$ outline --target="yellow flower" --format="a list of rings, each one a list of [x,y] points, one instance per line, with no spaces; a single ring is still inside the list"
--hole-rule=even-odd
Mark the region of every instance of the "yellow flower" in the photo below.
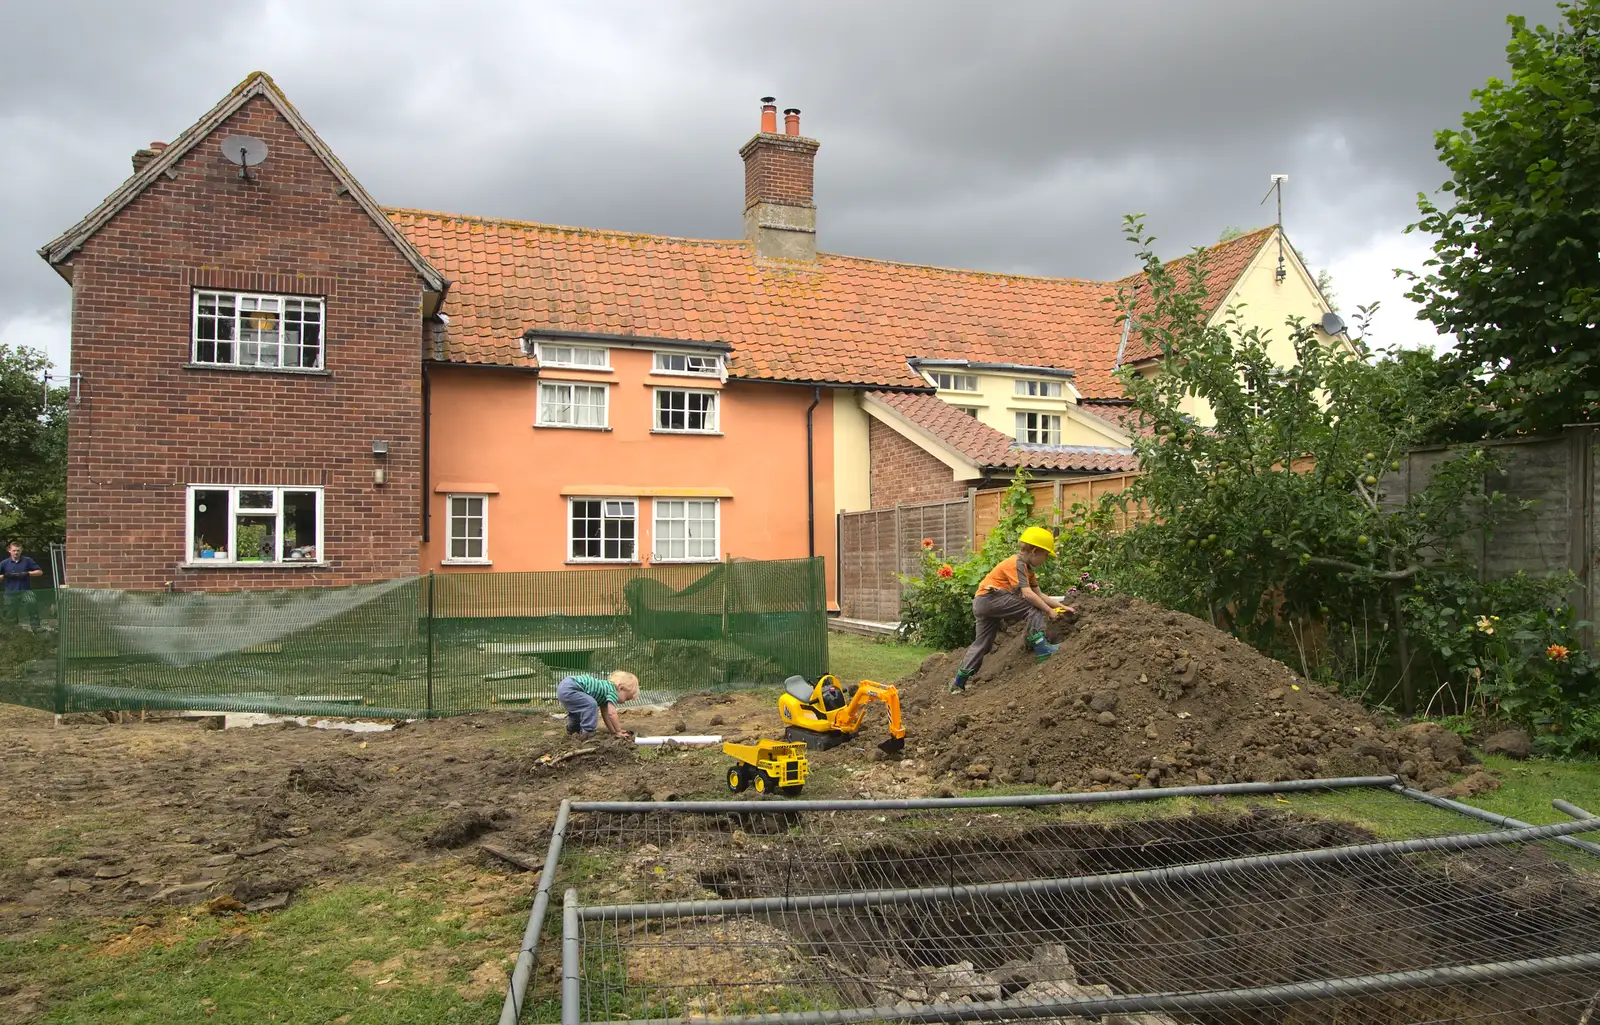
[[[1477,629],[1481,632],[1492,635],[1494,632],[1493,621],[1498,619],[1498,617],[1481,616],[1477,623]]]

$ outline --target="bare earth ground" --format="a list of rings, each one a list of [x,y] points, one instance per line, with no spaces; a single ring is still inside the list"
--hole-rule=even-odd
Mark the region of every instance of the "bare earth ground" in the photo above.
[[[580,748],[548,714],[504,713],[411,723],[391,732],[361,734],[288,725],[221,731],[182,721],[114,724],[83,715],[57,728],[48,714],[0,705],[0,945],[84,927],[95,956],[113,956],[160,941],[174,914],[229,916],[242,928],[330,885],[368,883],[420,871],[446,881],[443,900],[469,918],[485,905],[514,921],[515,900],[525,909],[533,878],[511,862],[541,863],[560,798],[621,799],[722,796],[726,758],[716,749],[647,750],[600,735]],[[944,693],[958,656],[935,655],[901,684],[910,738],[903,759],[887,760],[874,747],[884,736],[882,711],[875,709],[857,742],[829,751],[813,751],[808,796],[919,796],[1003,784],[1073,790],[1398,771],[1429,788],[1472,766],[1458,738],[1434,726],[1389,732],[1369,714],[1196,620],[1122,597],[1085,602],[1080,620],[1065,627],[1060,655],[1040,666],[1008,635],[965,696]],[[684,697],[670,711],[625,711],[624,724],[642,734],[721,734],[732,740],[779,735],[775,690]],[[47,1012],[52,997],[36,980],[11,974],[0,957],[0,1021],[25,1021]],[[485,1000],[502,984],[517,936],[513,924],[504,940],[458,988]],[[379,960],[349,965],[348,972],[375,985],[422,968]]]

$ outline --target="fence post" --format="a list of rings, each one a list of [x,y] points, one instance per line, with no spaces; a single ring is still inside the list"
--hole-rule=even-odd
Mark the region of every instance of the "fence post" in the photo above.
[[[65,713],[67,696],[66,679],[67,640],[68,632],[67,597],[63,587],[58,587],[56,591],[57,645],[54,702],[54,710],[57,717]]]
[[[727,642],[729,637],[729,607],[731,598],[732,580],[732,561],[731,552],[725,553],[723,567],[724,571],[723,580],[723,594],[721,624],[722,641]]]
[[[435,592],[435,573],[430,570],[427,580],[428,591],[426,609],[426,718],[432,718],[434,709],[434,646]]]
[[[975,500],[977,492],[976,487],[969,487],[966,494],[967,508],[967,553],[970,554],[978,549],[976,522]]]

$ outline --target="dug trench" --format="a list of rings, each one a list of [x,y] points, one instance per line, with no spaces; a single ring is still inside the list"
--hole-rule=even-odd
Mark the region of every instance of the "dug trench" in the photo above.
[[[831,1006],[889,1006],[932,1001],[1025,1000],[1252,987],[1452,965],[1592,952],[1600,942],[1600,883],[1542,847],[1414,856],[1375,856],[1316,866],[1282,866],[1196,880],[1132,883],[1097,891],[900,904],[773,916],[769,921],[814,965],[800,983]],[[986,830],[921,828],[889,839],[822,841],[805,857],[700,851],[699,886],[725,899],[849,890],[954,886],[1158,869],[1191,862],[1364,843],[1376,838],[1362,826],[1256,807],[1244,813],[1211,811],[1170,818],[1106,823],[1066,822]],[[1524,1021],[1573,1022],[1596,989],[1591,974],[1573,972],[1530,980],[1421,989],[1301,1005],[1205,1012],[1183,1018],[1211,1024],[1353,1020],[1395,1022],[1514,1014]],[[1143,1025],[1174,1021],[1149,1014]]]

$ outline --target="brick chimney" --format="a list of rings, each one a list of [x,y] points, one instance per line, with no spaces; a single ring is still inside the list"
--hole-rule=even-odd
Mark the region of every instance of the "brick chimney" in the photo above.
[[[819,142],[800,136],[800,111],[792,107],[784,111],[784,133],[777,132],[777,110],[774,97],[763,97],[760,131],[739,150],[744,161],[746,190],[744,214],[745,237],[754,243],[758,257],[814,263],[816,256],[816,214],[813,199],[813,169]]]
[[[156,141],[150,144],[148,148],[137,150],[132,157],[132,164],[135,175],[158,156],[169,145],[165,142]]]

